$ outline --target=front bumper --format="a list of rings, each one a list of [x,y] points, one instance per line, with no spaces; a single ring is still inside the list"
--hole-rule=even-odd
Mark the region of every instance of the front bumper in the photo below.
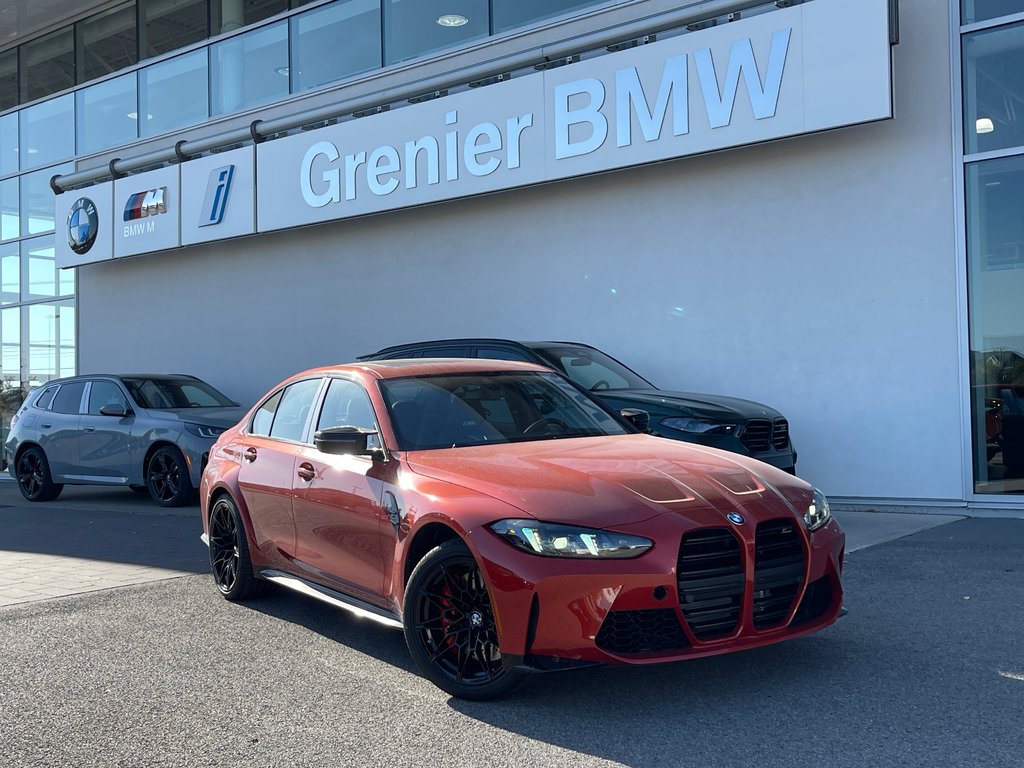
[[[753,525],[705,528],[686,527],[675,515],[664,515],[637,526],[621,526],[616,529],[652,538],[656,543],[650,552],[634,560],[588,561],[538,557],[520,552],[484,530],[472,535],[491,590],[502,651],[515,665],[544,670],[596,664],[646,664],[726,653],[765,645],[809,634],[832,624],[840,615],[843,595],[840,581],[846,537],[834,520],[810,535],[801,524],[791,521],[803,554],[791,584],[781,589],[771,586],[772,565]],[[690,566],[681,560],[681,542],[696,530],[730,533],[738,542],[738,572],[721,578],[736,585],[724,614],[724,626],[719,629],[705,621],[707,616],[717,619],[714,595],[700,590],[714,589],[714,579],[680,580],[679,570]]]

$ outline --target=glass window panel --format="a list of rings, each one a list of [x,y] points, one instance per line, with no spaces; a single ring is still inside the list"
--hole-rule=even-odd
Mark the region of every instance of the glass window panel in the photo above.
[[[270,101],[288,95],[288,22],[280,22],[247,34],[241,35],[211,46],[210,53],[212,110],[215,115],[231,112]]]
[[[181,127],[201,122],[209,117],[207,63],[209,54],[205,48],[152,66],[141,70],[139,83],[140,103],[139,118],[141,135],[145,137],[171,131]]]
[[[964,132],[966,154],[1024,145],[1024,23],[966,35],[963,39]]]
[[[21,242],[21,273],[23,277],[21,295],[23,300],[37,300],[57,297],[67,288],[67,284],[61,281],[55,264],[54,243],[53,235]]]
[[[22,100],[26,102],[42,98],[74,86],[75,76],[74,37],[72,26],[65,28],[23,44],[20,48],[20,71]]]
[[[19,170],[18,153],[18,116],[16,112],[0,117],[0,177],[15,173]]]
[[[77,145],[79,154],[87,154],[130,142],[138,137],[137,79],[135,72],[76,91]]]
[[[345,0],[292,17],[291,45],[292,91],[296,92],[316,87],[371,69],[381,67],[380,0]],[[339,45],[339,40],[345,40],[345,45]]]
[[[596,5],[607,4],[606,0],[577,0],[573,1],[559,0],[492,0],[493,10],[493,31],[497,33],[524,26],[549,18],[566,14],[578,9]]]
[[[427,53],[463,44],[469,41],[485,37],[489,31],[489,13],[487,0],[385,0],[385,45],[386,63],[400,62]]]
[[[76,25],[80,63],[77,82],[83,83],[102,77],[134,64],[138,61],[135,2],[128,2],[102,13],[91,16]]]
[[[0,241],[20,237],[19,192],[19,181],[17,177],[0,181]]]
[[[962,14],[962,23],[967,24],[1006,15],[1024,12],[1024,0],[961,0]]]
[[[1024,306],[1020,299],[1024,292],[1024,220],[1019,214],[1024,195],[1024,156],[970,164],[967,169],[967,213],[971,388],[974,449],[975,491],[982,493],[1024,493]]]
[[[74,164],[68,163],[63,165],[50,167],[21,177],[21,199],[22,237],[50,232],[55,229],[54,218],[54,194],[49,184],[50,180],[54,175],[71,173],[74,169]]]
[[[45,303],[20,308],[26,313],[22,320],[27,322],[28,358],[28,386],[34,388],[58,376],[57,351],[56,341],[57,335],[57,305],[53,303]]]
[[[18,302],[20,298],[20,248],[18,243],[14,242],[0,246],[0,303],[9,304]]]
[[[321,379],[310,379],[292,384],[285,389],[279,406],[274,417],[269,436],[276,438],[295,441],[301,441],[309,413],[321,384]]]
[[[208,38],[208,17],[207,0],[140,0],[140,16],[143,59],[173,51]]]
[[[17,50],[16,48],[0,54],[0,111],[16,106],[19,102],[18,73],[18,63]]]
[[[19,126],[20,136],[23,140],[19,142],[19,156],[22,170],[27,170],[60,161],[72,157],[75,152],[74,94],[66,95],[23,109],[19,113]]]
[[[247,0],[243,3],[238,0],[211,0],[212,34],[214,36],[236,30],[248,25],[261,21],[288,9],[288,0]]]
[[[21,382],[20,307],[0,311],[0,378],[0,407],[3,411],[0,415],[0,429],[4,429],[2,436],[5,440],[11,417],[16,412],[24,398],[25,391],[21,386]]]

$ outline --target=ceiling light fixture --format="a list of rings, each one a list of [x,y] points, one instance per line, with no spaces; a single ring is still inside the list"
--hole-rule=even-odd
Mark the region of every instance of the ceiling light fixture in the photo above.
[[[290,67],[285,66],[275,68],[276,73],[282,76],[288,77],[290,74]]]
[[[133,120],[138,120],[138,113],[133,111],[134,112],[125,113],[127,117]],[[153,119],[153,115],[147,113],[146,117],[147,121]]]
[[[436,19],[437,24],[443,27],[459,27],[467,24],[470,20],[466,17],[458,14],[443,14]]]
[[[989,118],[983,117],[976,120],[976,133],[981,134],[990,133],[994,131],[994,122]]]

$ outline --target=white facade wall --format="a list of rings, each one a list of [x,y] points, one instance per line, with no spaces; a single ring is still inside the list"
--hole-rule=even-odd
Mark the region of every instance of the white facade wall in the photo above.
[[[952,501],[966,499],[959,333],[958,259],[955,245],[949,17],[927,0],[902,0],[902,40],[894,52],[896,118],[891,121],[478,198],[79,268],[80,372],[140,370],[195,373],[248,405],[279,380],[307,366],[345,361],[390,344],[456,335],[579,340],[599,346],[663,388],[735,395],[769,403],[789,417],[801,475],[836,497]]]

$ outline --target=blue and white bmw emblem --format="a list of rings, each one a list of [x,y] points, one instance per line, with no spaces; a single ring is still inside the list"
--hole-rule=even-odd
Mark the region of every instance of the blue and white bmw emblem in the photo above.
[[[95,241],[98,231],[98,215],[95,204],[90,199],[83,197],[75,202],[69,212],[67,223],[68,240],[70,248],[77,254],[83,254],[89,251]]]
[[[745,518],[741,514],[737,513],[727,513],[727,519],[733,523],[737,525],[741,525],[745,523]]]

